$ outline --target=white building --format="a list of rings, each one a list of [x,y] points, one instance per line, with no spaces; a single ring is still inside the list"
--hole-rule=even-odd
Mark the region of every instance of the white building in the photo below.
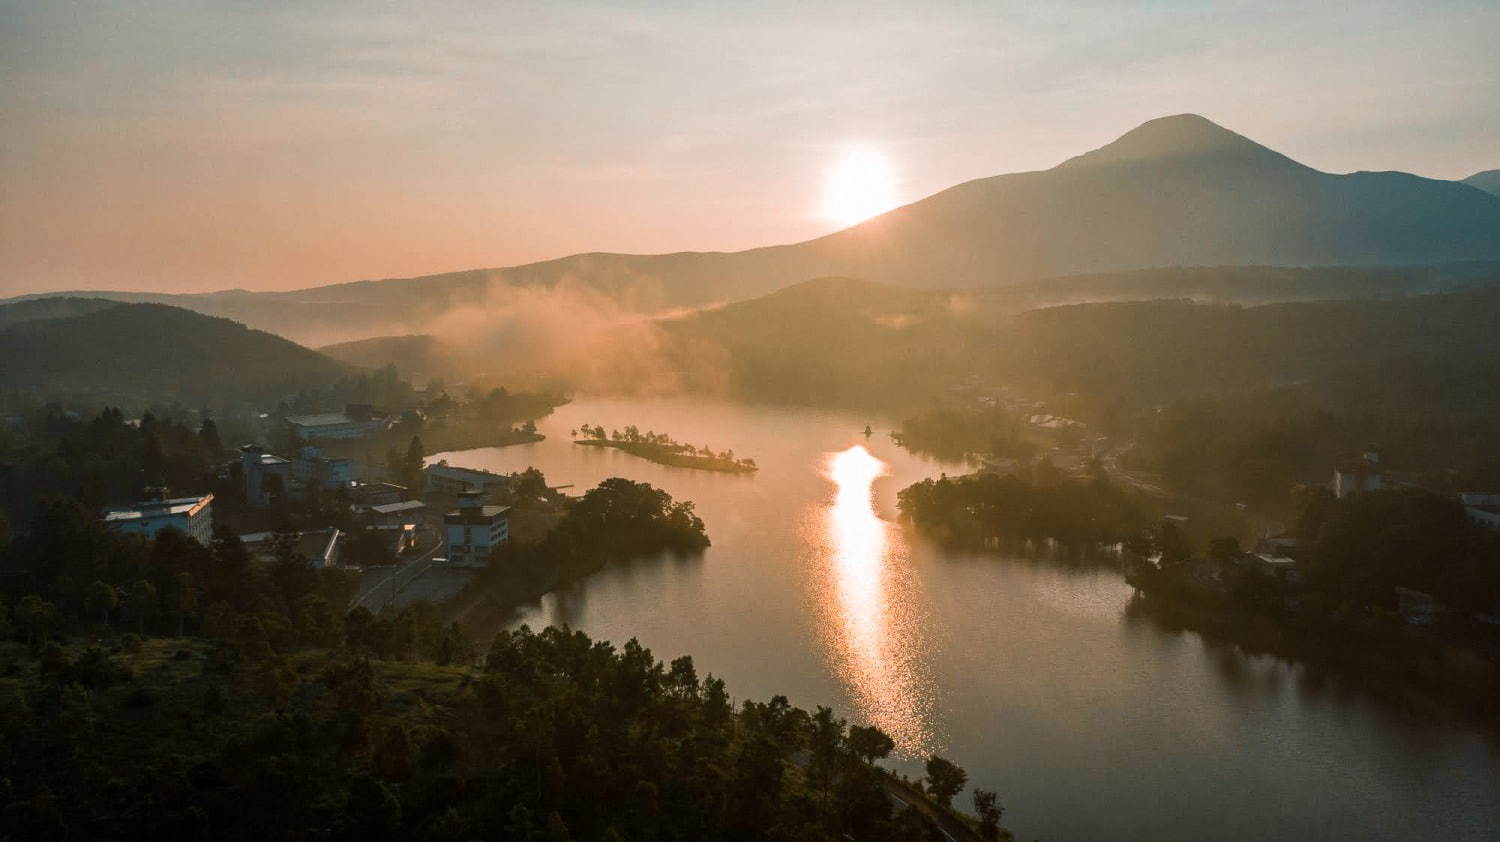
[[[139,534],[151,538],[163,529],[173,528],[206,545],[211,542],[213,529],[212,508],[213,494],[175,498],[168,498],[164,487],[147,490],[147,498],[134,506],[106,510],[103,518],[106,526],[124,534]]]
[[[508,488],[515,477],[482,470],[451,466],[444,460],[427,466],[424,471],[428,490],[458,494],[473,488],[488,491],[499,488]]]
[[[450,563],[459,566],[482,566],[493,549],[508,540],[508,507],[484,505],[484,492],[471,490],[459,493],[459,508],[445,515],[447,557]]]

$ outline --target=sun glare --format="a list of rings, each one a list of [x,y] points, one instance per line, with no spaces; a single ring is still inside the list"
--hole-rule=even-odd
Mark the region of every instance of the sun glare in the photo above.
[[[896,207],[894,174],[886,159],[878,153],[866,147],[853,147],[845,151],[828,175],[824,197],[823,216],[841,227],[851,226]]]

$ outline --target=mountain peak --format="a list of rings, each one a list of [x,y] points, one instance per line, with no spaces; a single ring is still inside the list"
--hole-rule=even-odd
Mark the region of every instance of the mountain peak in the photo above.
[[[1072,167],[1182,159],[1252,160],[1301,166],[1285,156],[1196,114],[1179,114],[1149,120],[1103,147],[1068,160],[1061,166]]]

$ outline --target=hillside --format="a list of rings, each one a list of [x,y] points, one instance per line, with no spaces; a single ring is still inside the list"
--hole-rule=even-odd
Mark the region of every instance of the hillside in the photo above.
[[[696,360],[710,359],[727,367],[730,392],[745,398],[912,408],[945,396],[965,382],[1015,389],[1037,397],[1083,394],[1098,407],[1120,400],[1139,405],[1199,395],[1235,393],[1399,366],[1431,367],[1448,375],[1428,382],[1429,395],[1472,405],[1494,391],[1475,379],[1475,366],[1500,357],[1500,286],[1456,293],[1377,300],[1315,301],[1248,307],[1169,300],[1079,304],[1015,312],[1004,291],[918,291],[844,279],[824,279],[664,324],[678,356],[671,364],[690,372]],[[1375,400],[1378,390],[1369,384],[1362,400]],[[1389,368],[1393,383],[1410,385]]]
[[[1463,183],[1500,197],[1500,168],[1477,173],[1463,180]]]
[[[436,336],[418,335],[385,336],[318,347],[318,352],[333,359],[361,368],[376,369],[393,364],[403,377],[423,381],[437,377],[446,378],[457,376],[458,369],[448,348]]]
[[[74,315],[12,323],[0,331],[0,357],[7,361],[0,369],[0,389],[49,398],[83,397],[133,405],[152,400],[179,400],[185,403],[278,396],[331,381],[351,371],[345,365],[285,339],[224,319],[208,317],[188,310],[156,304],[124,304]],[[34,303],[0,307],[0,323],[13,307],[34,308]]]
[[[1186,299],[1204,303],[1263,304],[1281,302],[1365,298],[1389,298],[1450,292],[1500,285],[1500,262],[1473,261],[1460,263],[1398,267],[1335,267],[1224,266],[1170,267],[1045,278],[987,291],[983,294],[1008,311],[1015,311],[1075,303],[1164,299]]]
[[[1194,114],[1149,121],[1107,145],[1047,170],[996,176],[967,182],[842,231],[805,242],[731,253],[691,252],[658,255],[582,254],[518,267],[336,285],[282,293],[223,292],[203,295],[151,297],[314,343],[425,330],[432,318],[449,307],[479,303],[488,284],[552,287],[564,283],[589,287],[634,310],[643,311],[748,299],[812,277],[846,276],[921,288],[998,287],[1047,277],[1171,266],[1371,266],[1500,260],[1500,198],[1470,185],[1394,172],[1325,173],[1312,169]]]

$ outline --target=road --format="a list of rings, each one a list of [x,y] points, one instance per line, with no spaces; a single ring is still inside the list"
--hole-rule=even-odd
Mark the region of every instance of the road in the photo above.
[[[350,605],[350,609],[362,606],[372,611],[377,611],[384,605],[392,601],[406,587],[426,573],[432,566],[433,560],[444,545],[441,540],[403,565],[395,566],[387,575],[372,583],[355,596]]]

